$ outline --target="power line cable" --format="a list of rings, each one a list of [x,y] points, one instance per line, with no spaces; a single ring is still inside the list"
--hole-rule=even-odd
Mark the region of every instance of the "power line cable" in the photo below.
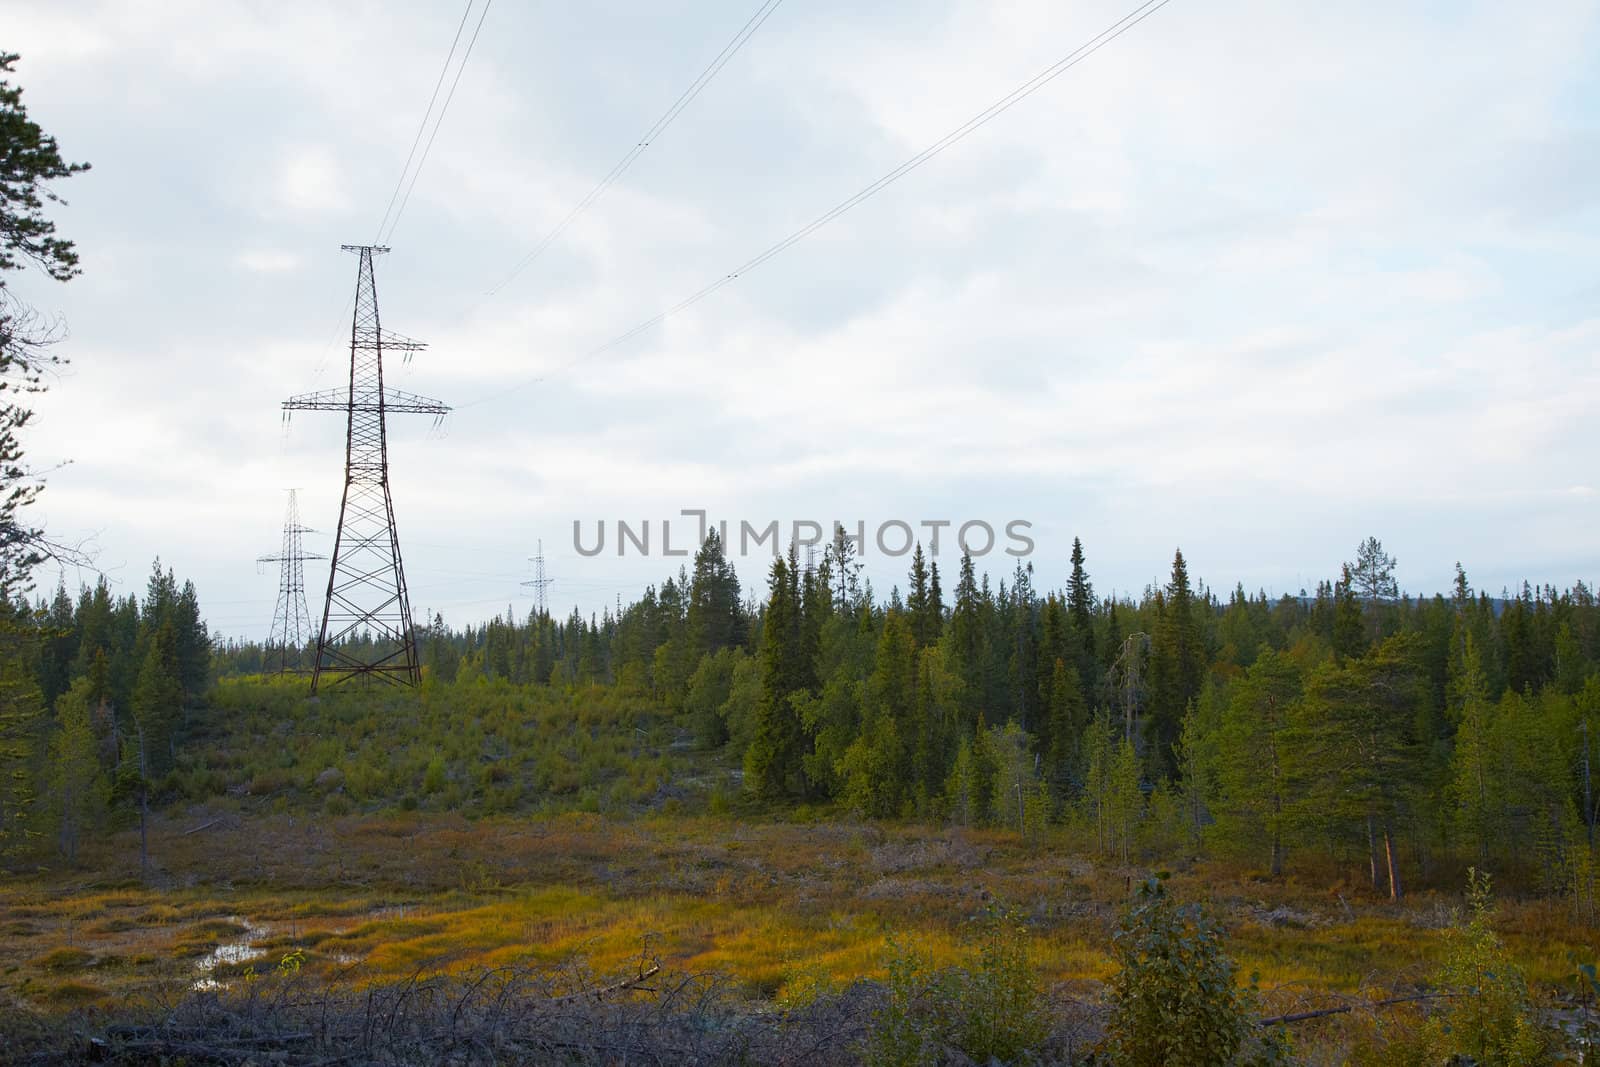
[[[388,203],[373,243],[380,243],[383,230],[389,219],[401,190],[404,186],[419,144],[431,116],[445,77],[448,73],[468,17],[476,0],[467,0],[449,50],[441,68],[425,112],[420,122],[394,190]],[[335,342],[339,340],[343,332],[342,328],[323,346],[313,373],[313,379],[320,379],[326,369],[329,355]],[[342,302],[344,310],[340,321],[347,319],[354,300],[353,296],[346,296]]]
[[[381,236],[399,197],[416,152],[431,116],[441,88],[454,56],[467,20],[475,0],[467,0],[451,45],[440,71],[423,117],[420,122],[400,175],[376,232]],[[378,237],[373,240],[378,244]]]
[[[475,27],[445,98],[416,166],[399,206],[395,211],[386,236],[380,233],[379,244],[385,243],[392,238],[422,171],[438,132],[441,127],[462,75],[467,65],[493,0],[486,0]]]
[[[698,96],[781,4],[784,0],[766,0],[698,77],[692,82],[610,171],[579,201],[569,211],[503,279],[487,291],[486,296],[494,296],[540,256],[575,220],[607,191]]]
[[[1147,0],[1080,46],[886,174],[795,231],[676,304],[611,339],[539,375],[459,406],[458,410],[506,397],[583,362],[612,350],[705,299],[744,274],[749,273],[930,160],[1031,95],[1164,7],[1171,0]]]

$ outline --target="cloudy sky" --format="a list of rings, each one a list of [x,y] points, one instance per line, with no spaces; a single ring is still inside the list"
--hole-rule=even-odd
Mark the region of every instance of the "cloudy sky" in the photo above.
[[[584,355],[685,298],[904,161],[1122,16],[1137,0],[858,3],[788,0],[612,189],[516,278],[506,278],[749,20],[759,0],[545,4],[494,3],[378,274],[384,324],[431,345],[390,381],[458,407],[439,433],[417,418],[391,420],[391,478],[415,609],[462,623],[527,605],[528,558],[542,538],[556,606],[596,610],[677,568],[678,560],[615,556],[615,520],[662,522],[686,508],[755,521],[1031,521],[1038,583],[1058,587],[1076,533],[1099,591],[1134,590],[1163,575],[1176,545],[1211,586],[1291,591],[1333,574],[1366,534],[1382,537],[1411,592],[1445,589],[1458,558],[1479,586],[1600,577],[1600,182],[1600,10],[1592,2],[1344,4],[1177,0],[938,158],[754,272],[615,349]],[[252,560],[278,546],[285,487],[298,486],[312,549],[329,549],[341,487],[343,420],[307,412],[283,426],[282,398],[340,384],[355,262],[339,245],[373,240],[464,8],[461,3],[12,0],[0,48],[18,52],[29,112],[94,171],[64,184],[60,225],[83,252],[84,276],[64,287],[18,277],[20,295],[69,322],[71,370],[41,403],[31,457],[60,462],[39,511],[59,538],[93,537],[97,564],[122,591],[141,591],[153,556],[195,580],[216,630],[264,636],[277,586]],[[574,552],[572,524],[605,521],[612,541],[592,560]],[[869,573],[885,592],[906,565],[868,548]],[[315,562],[306,573],[316,615],[327,570]],[[764,558],[742,560],[746,582],[760,582]]]

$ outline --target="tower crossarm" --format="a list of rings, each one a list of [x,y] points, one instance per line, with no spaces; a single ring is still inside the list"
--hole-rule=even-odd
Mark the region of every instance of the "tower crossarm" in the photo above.
[[[386,329],[357,328],[354,338],[357,347],[376,347],[380,345],[383,349],[406,352],[424,351],[427,347],[427,343],[413,339]]]
[[[280,554],[257,556],[256,563],[270,563],[299,560],[317,560],[329,558],[324,555],[312,552],[300,552],[296,554]]]
[[[387,413],[409,413],[441,416],[449,414],[452,409],[441,401],[387,387],[383,391],[382,409]],[[351,408],[349,388],[342,387],[293,396],[281,405],[286,413],[298,410],[345,411]],[[357,410],[374,411],[380,408],[375,399],[359,398],[354,406]]]

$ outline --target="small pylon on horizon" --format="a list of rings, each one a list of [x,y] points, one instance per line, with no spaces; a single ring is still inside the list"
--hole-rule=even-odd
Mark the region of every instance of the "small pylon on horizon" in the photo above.
[[[304,552],[303,534],[314,532],[300,524],[296,489],[289,489],[281,550],[277,555],[264,555],[257,558],[258,563],[280,563],[279,588],[273,621],[266,647],[266,667],[276,656],[278,673],[298,672],[303,669],[302,658],[314,632],[304,595],[303,563],[308,559],[325,559],[324,555]]]

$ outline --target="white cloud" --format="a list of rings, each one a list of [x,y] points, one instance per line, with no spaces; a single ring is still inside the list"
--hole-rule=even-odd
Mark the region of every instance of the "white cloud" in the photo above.
[[[942,156],[761,268],[611,352],[585,354],[699,289],[921,148],[1124,12],[1121,2],[833,6],[814,19],[780,11],[610,193],[499,294],[484,297],[613,163],[737,25],[611,0],[596,6],[493,10],[379,277],[384,326],[433,343],[390,382],[461,406],[441,438],[404,419],[392,426],[395,494],[414,587],[443,604],[512,594],[534,539],[565,544],[573,518],[659,518],[685,506],[782,519],[934,509],[956,517],[1026,514],[1039,523],[1041,584],[1053,584],[1072,533],[1083,532],[1102,588],[1138,588],[1179,543],[1214,584],[1312,584],[1369,532],[1384,537],[1414,588],[1446,585],[1456,557],[1492,588],[1522,575],[1564,582],[1600,564],[1583,532],[1593,509],[1590,399],[1600,387],[1600,322],[1564,279],[1600,253],[1583,167],[1586,121],[1571,110],[1597,60],[1593,5],[1561,0],[1533,22],[1507,9],[1294,8],[1253,0],[1169,7]],[[78,373],[44,399],[35,451],[78,460],[51,481],[51,522],[100,530],[109,556],[165,555],[218,600],[272,599],[246,563],[277,536],[282,485],[299,485],[309,524],[332,528],[343,437],[337,418],[278,420],[281,397],[337,381],[353,263],[336,246],[370,236],[388,199],[454,23],[448,12],[402,4],[381,21],[334,6],[194,3],[153,12],[108,3],[92,21],[39,2],[20,23],[29,103],[94,170],[61,222],[91,268],[62,293]],[[590,609],[673,565],[572,560],[568,577]],[[78,20],[118,49],[62,46]],[[210,270],[219,243],[237,270]]]
[[[349,203],[345,177],[330,152],[319,148],[308,148],[289,151],[280,165],[277,181],[277,198],[280,204],[292,211],[307,213],[327,213],[344,207]]]
[[[280,273],[296,270],[301,264],[302,260],[300,256],[290,252],[275,250],[254,250],[240,253],[235,261],[245,270],[256,273]]]

